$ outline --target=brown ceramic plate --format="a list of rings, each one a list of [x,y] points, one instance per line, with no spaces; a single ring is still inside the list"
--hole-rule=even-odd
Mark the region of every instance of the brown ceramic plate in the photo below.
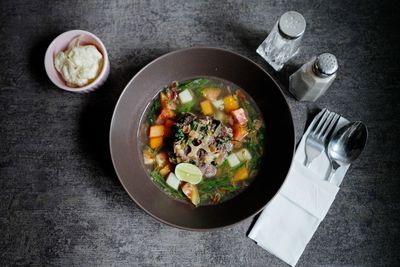
[[[123,186],[130,196],[141,208],[154,217],[163,222],[176,227],[192,230],[207,230],[231,225],[247,218],[257,213],[267,204],[280,188],[288,172],[293,156],[295,143],[293,122],[288,105],[279,86],[270,75],[250,60],[238,54],[226,50],[213,48],[190,48],[172,52],[158,58],[149,64],[133,77],[124,90],[115,108],[111,124],[110,135],[110,145],[112,160],[117,174]],[[254,99],[263,114],[266,125],[266,140],[264,157],[261,169],[257,177],[245,191],[230,200],[218,205],[195,208],[190,204],[175,200],[160,190],[150,179],[144,169],[141,156],[138,139],[138,132],[144,110],[156,94],[173,80],[185,80],[201,76],[212,76],[230,81],[247,91]]]

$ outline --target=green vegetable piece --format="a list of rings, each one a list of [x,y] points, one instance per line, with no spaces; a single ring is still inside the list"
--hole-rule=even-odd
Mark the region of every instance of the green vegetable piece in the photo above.
[[[178,90],[179,92],[183,91],[187,89],[191,90],[196,91],[199,89],[200,89],[209,83],[209,80],[207,79],[195,79],[195,80],[188,82],[182,83],[178,85]]]
[[[176,191],[166,184],[166,182],[164,178],[158,171],[155,170],[150,173],[150,175],[151,177],[154,182],[169,195],[178,199],[185,200],[186,198],[186,196],[180,191]]]

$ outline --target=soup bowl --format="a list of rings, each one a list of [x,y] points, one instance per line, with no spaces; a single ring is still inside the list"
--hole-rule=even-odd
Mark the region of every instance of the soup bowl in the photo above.
[[[155,218],[169,225],[184,229],[201,231],[225,227],[241,221],[259,212],[276,194],[283,183],[289,170],[294,153],[295,141],[293,122],[289,107],[279,85],[271,76],[255,63],[245,57],[227,50],[215,48],[189,48],[172,52],[162,56],[151,62],[135,75],[128,84],[121,95],[115,107],[110,130],[110,151],[115,170],[123,186],[129,195],[142,209]],[[260,170],[252,183],[241,193],[235,197],[221,204],[195,207],[189,202],[185,203],[169,196],[155,185],[146,171],[143,163],[140,138],[140,134],[146,108],[160,91],[174,80],[181,81],[204,76],[217,78],[229,81],[246,91],[253,98],[260,110],[264,119],[266,128],[264,154]]]

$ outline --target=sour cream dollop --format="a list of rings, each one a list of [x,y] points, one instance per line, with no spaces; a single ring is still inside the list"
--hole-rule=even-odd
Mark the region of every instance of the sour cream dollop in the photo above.
[[[55,67],[62,76],[68,86],[73,87],[81,87],[87,85],[95,80],[101,71],[103,66],[103,56],[94,45],[80,45],[80,36],[71,41],[67,50],[57,53],[54,60]]]

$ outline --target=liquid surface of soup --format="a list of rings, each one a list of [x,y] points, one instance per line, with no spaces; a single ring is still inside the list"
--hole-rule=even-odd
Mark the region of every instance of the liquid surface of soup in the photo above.
[[[230,199],[245,189],[252,181],[258,172],[263,154],[265,127],[263,119],[259,110],[248,94],[233,84],[223,80],[214,78],[199,78],[180,82],[173,82],[159,93],[152,101],[146,110],[141,131],[143,161],[152,180],[159,188],[172,197],[185,201],[189,201],[196,206],[217,204]]]

